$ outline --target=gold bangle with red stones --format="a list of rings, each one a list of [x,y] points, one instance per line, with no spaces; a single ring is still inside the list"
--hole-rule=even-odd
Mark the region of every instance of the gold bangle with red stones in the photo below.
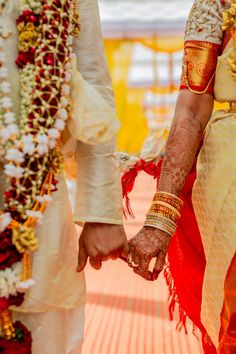
[[[179,208],[182,208],[183,205],[183,201],[177,196],[171,193],[159,191],[155,193],[153,201],[157,201],[166,200],[169,204],[174,205],[172,204],[179,206]]]
[[[177,222],[181,214],[180,213],[181,209],[183,206],[183,201],[177,196],[171,193],[161,192],[157,192],[154,197],[152,204],[146,218],[145,226],[149,226],[157,228],[166,232],[170,235],[172,235],[176,232]]]
[[[153,202],[150,208],[150,211],[159,212],[165,212],[170,214],[173,215],[177,216],[178,218],[180,217],[180,213],[177,209],[166,203],[159,202],[155,202],[154,204]]]

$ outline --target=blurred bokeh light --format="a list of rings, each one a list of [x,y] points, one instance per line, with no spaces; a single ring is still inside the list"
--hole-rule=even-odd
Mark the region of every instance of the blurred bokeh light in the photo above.
[[[145,138],[161,127],[170,126],[180,80],[184,32],[186,20],[193,0],[171,0],[167,1],[155,0],[142,1],[138,0],[100,0],[99,2],[103,32],[105,40],[105,47],[116,96],[118,114],[122,124],[118,139],[118,145],[120,150],[128,152],[138,152]]]

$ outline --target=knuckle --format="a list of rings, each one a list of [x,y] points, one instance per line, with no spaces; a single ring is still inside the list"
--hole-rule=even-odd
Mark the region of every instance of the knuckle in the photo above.
[[[98,255],[98,254],[97,250],[94,249],[90,251],[89,254],[89,255],[91,259],[95,259]]]
[[[96,244],[94,248],[97,254],[102,254],[104,250],[102,246],[98,244],[97,246]]]
[[[98,247],[96,250],[97,256],[99,256],[103,257],[107,256],[107,253],[109,252],[105,252],[107,251],[102,248]]]

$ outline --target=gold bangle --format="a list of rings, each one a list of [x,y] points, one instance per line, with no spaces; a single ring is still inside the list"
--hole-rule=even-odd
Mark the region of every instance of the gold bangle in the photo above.
[[[152,214],[159,215],[159,214],[161,215],[165,215],[169,217],[174,218],[176,220],[180,219],[179,218],[177,214],[176,213],[160,210],[150,209],[148,214]]]
[[[147,221],[151,221],[155,223],[159,223],[173,227],[176,227],[176,223],[169,219],[169,218],[162,216],[157,216],[155,213],[154,215],[148,214],[146,218]]]
[[[161,205],[166,205],[178,210],[179,212],[182,209],[179,204],[172,203],[166,199],[162,198],[164,199],[159,198],[161,199],[154,199],[153,202],[155,204],[160,204],[161,202]],[[165,204],[162,204],[163,203]]]
[[[178,210],[177,209],[173,207],[168,205],[169,206],[161,205],[163,204],[158,204],[158,202],[154,202],[153,204],[152,202],[151,208],[154,208],[166,211],[170,211],[173,212],[178,213]]]
[[[170,214],[171,213],[167,213],[162,211],[157,211],[159,212],[154,214],[158,216],[159,216],[163,217],[162,216],[167,218],[171,220],[175,223],[177,223],[178,219],[179,219],[178,216]]]
[[[183,201],[178,197],[173,194],[169,193],[161,192],[156,192],[156,194],[154,196],[154,201],[163,200],[163,199],[170,204],[175,206],[176,205],[180,208],[182,208],[183,204]]]
[[[156,191],[156,195],[160,195],[169,196],[174,199],[177,200],[182,204],[183,204],[183,202],[177,195],[167,192],[162,191],[158,191],[157,193]]]
[[[152,209],[152,206],[158,207],[158,206],[167,208],[172,211],[175,212],[180,218],[180,209],[178,209],[175,207],[163,201],[154,201],[151,206]]]
[[[159,212],[164,212],[169,214],[174,215],[179,218],[180,216],[180,214],[177,209],[167,207],[163,205],[153,205],[152,203],[150,210],[151,211],[157,212],[161,211]]]
[[[180,203],[176,202],[175,201],[168,198],[160,197],[154,197],[153,201],[154,203],[158,202],[156,203],[160,202],[164,202],[179,210],[183,209],[182,208],[182,205]]]

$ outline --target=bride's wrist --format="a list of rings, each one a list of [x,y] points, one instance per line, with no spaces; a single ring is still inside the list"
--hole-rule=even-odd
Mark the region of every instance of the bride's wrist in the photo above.
[[[154,196],[152,204],[148,213],[146,217],[145,227],[152,227],[156,228],[165,232],[171,236],[175,233],[177,226],[178,219],[180,218],[180,215],[183,204],[182,200],[177,196],[173,194],[165,192],[159,191]]]
[[[144,225],[143,228],[145,230],[148,232],[159,236],[160,235],[162,235],[166,237],[171,237],[167,232],[160,229],[156,227],[152,226],[148,226]]]

